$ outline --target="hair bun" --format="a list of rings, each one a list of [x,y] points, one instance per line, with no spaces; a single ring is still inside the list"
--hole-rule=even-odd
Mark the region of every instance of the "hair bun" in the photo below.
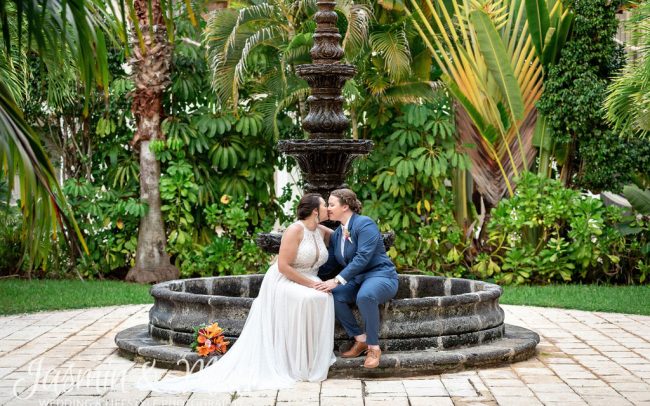
[[[362,209],[362,204],[359,199],[355,199],[355,205],[357,206],[355,210],[354,211],[358,214],[360,214]]]

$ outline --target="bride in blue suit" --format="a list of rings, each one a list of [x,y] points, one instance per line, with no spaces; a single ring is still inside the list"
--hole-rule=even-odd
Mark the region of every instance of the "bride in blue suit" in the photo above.
[[[318,284],[316,288],[323,291],[331,291],[334,297],[335,317],[345,329],[349,337],[354,338],[355,342],[351,349],[340,355],[345,358],[357,357],[366,352],[364,367],[373,369],[379,365],[381,352],[379,344],[380,313],[379,306],[396,296],[398,286],[398,278],[395,266],[387,255],[379,228],[371,218],[359,214],[361,210],[361,204],[354,192],[348,189],[339,189],[331,192],[328,202],[328,214],[330,220],[342,223],[331,235],[329,241],[329,258],[327,264],[322,267],[319,273],[320,279],[332,278]],[[356,304],[361,314],[365,330],[361,329],[352,312],[351,304]],[[337,275],[335,269],[342,269]]]

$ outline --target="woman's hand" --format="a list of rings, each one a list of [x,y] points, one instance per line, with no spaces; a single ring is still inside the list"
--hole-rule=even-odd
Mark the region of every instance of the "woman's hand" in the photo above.
[[[331,279],[326,281],[316,283],[316,289],[320,291],[326,292],[330,292],[333,289],[338,285],[337,281],[335,279]]]

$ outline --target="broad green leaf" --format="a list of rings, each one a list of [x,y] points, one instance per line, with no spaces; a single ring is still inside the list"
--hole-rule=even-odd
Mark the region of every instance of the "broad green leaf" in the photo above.
[[[466,111],[472,120],[473,124],[476,126],[480,133],[483,133],[486,127],[485,121],[480,113],[474,106],[470,100],[462,93],[460,89],[452,80],[448,78],[444,81],[447,84],[447,88],[450,92],[458,101],[461,105]]]
[[[502,39],[491,21],[489,16],[482,10],[475,10],[470,13],[470,19],[476,30],[479,48],[485,59],[486,65],[498,84],[501,91],[506,100],[511,114],[515,120],[522,120],[524,112],[524,106],[521,91],[514,74],[513,68],[510,63],[510,58],[507,52]]]
[[[533,140],[533,145],[538,148],[549,151],[551,147],[551,139],[547,125],[547,121],[546,117],[538,113],[538,116],[534,133]]]
[[[624,187],[623,193],[626,198],[630,203],[636,211],[644,215],[650,215],[650,189],[642,190],[636,185],[628,185]]]
[[[556,63],[559,59],[561,50],[566,42],[573,23],[574,15],[572,11],[567,9],[559,19],[559,23],[557,27],[552,27],[556,30],[551,33],[550,29],[548,34],[552,34],[549,44],[544,46],[544,52],[542,58],[541,58],[544,65]]]
[[[547,30],[549,29],[550,23],[550,18],[549,11],[546,4],[546,0],[525,0],[526,13],[528,22],[528,29],[534,46],[537,52],[538,57],[541,59],[543,53]]]

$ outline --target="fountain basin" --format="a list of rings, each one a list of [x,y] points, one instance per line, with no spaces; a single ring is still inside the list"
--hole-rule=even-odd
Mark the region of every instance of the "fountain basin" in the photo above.
[[[400,275],[397,297],[381,307],[381,319],[380,341],[384,350],[393,351],[435,348],[445,349],[477,344],[503,337],[504,327],[504,313],[497,303],[502,291],[499,286],[479,281],[451,278]],[[258,294],[264,275],[246,275],[190,279],[165,282],[155,285],[150,291],[156,302],[150,312],[149,332],[152,337],[180,345],[188,345],[192,342],[194,327],[203,323],[218,322],[231,340],[235,340],[240,334],[253,301]],[[337,326],[334,340],[341,346],[349,340],[341,327]]]
[[[472,280],[426,276],[399,275],[399,286],[396,298],[381,307],[382,326],[380,333],[380,344],[384,352],[379,367],[374,369],[362,368],[364,357],[345,359],[339,357],[330,368],[328,377],[390,377],[435,374],[496,365],[524,360],[534,355],[540,338],[537,334],[524,328],[504,324],[504,313],[497,303],[503,289],[496,285]],[[152,286],[151,293],[156,301],[149,314],[149,324],[135,326],[119,332],[115,339],[121,355],[141,362],[148,361],[159,367],[181,369],[198,369],[207,363],[213,362],[218,356],[202,358],[189,348],[195,326],[216,321],[223,327],[230,341],[235,341],[242,329],[252,303],[259,290],[264,275],[246,275],[169,281]],[[351,343],[338,324],[335,331],[335,345],[339,351],[346,349]]]

